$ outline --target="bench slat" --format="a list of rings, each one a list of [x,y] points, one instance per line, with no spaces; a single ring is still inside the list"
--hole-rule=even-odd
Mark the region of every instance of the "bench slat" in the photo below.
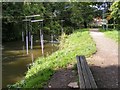
[[[95,82],[94,78],[90,69],[87,63],[85,56],[81,55],[82,56],[76,56],[77,60],[77,64],[79,79],[79,84],[80,88],[97,88],[97,86]]]
[[[88,66],[85,56],[82,56],[83,59],[86,66],[87,73],[89,78],[90,83],[92,88],[97,88],[97,86],[94,79],[91,71],[89,67]]]
[[[87,74],[86,66],[82,57],[81,55],[79,58],[79,59],[81,63],[82,70],[84,78],[85,84],[86,89],[87,88],[91,88],[90,81],[89,83],[89,78]]]
[[[77,61],[77,65],[79,78],[79,84],[80,88],[85,88],[85,84],[84,83],[82,70],[80,64],[79,56],[76,56]]]

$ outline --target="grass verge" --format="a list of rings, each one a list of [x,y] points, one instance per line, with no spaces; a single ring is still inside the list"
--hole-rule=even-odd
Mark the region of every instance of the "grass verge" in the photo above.
[[[35,61],[33,66],[28,70],[26,74],[25,79],[11,86],[8,87],[15,88],[19,88],[17,87],[24,88],[42,88],[44,86],[54,73],[55,72],[61,68],[66,68],[68,64],[75,63],[76,63],[76,55],[86,55],[84,56],[88,57],[97,51],[96,50],[95,42],[94,42],[89,34],[89,31],[85,29],[80,30],[80,29],[76,31],[73,34],[69,35],[67,35],[63,34],[61,38],[60,47],[60,49],[49,56],[45,57],[41,57],[36,60]]]
[[[120,38],[119,40],[118,36],[120,33],[120,31],[113,29],[106,30],[100,29],[101,33],[102,32],[108,37],[116,41],[117,43],[120,42]]]

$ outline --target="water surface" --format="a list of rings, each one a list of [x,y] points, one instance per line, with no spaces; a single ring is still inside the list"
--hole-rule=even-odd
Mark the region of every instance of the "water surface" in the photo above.
[[[5,87],[9,84],[13,84],[18,81],[19,81],[23,78],[24,78],[25,73],[27,70],[27,65],[31,63],[38,57],[42,56],[40,43],[38,42],[39,43],[34,43],[33,50],[30,50],[29,48],[29,52],[28,56],[26,53],[25,44],[23,42],[16,41],[18,42],[13,42],[5,43],[3,44],[2,57],[2,80],[3,78],[2,82],[2,86]],[[52,45],[51,43],[47,43],[45,44],[44,45],[44,55],[48,55],[57,50],[58,49],[56,45]]]

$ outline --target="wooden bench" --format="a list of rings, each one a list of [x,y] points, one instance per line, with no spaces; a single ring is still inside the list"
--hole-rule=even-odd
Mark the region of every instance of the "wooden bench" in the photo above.
[[[97,88],[97,86],[94,79],[89,67],[86,61],[86,60],[85,56],[76,56],[77,62],[78,73],[79,79],[79,87],[84,89],[84,88],[88,89],[86,88]]]

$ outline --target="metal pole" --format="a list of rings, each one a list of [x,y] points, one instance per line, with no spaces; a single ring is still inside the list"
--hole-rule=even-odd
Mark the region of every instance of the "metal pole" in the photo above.
[[[41,31],[41,28],[40,30],[40,40],[42,52],[42,56],[44,53],[43,47],[44,49],[43,42],[43,35]]]
[[[27,35],[27,21],[26,22],[26,37]],[[27,19],[25,16],[26,21]]]
[[[44,43],[43,32],[42,33],[42,54],[44,57]],[[43,28],[43,20],[42,22],[42,30]]]
[[[28,55],[28,35],[27,24],[27,20],[26,22],[26,49]],[[27,17],[25,17],[26,21],[27,19]]]
[[[27,55],[28,53],[28,36],[26,36],[26,45]]]
[[[44,55],[44,49],[43,51],[44,46],[43,42],[44,44],[43,39],[43,34],[41,35],[41,39],[42,51],[42,55]]]

